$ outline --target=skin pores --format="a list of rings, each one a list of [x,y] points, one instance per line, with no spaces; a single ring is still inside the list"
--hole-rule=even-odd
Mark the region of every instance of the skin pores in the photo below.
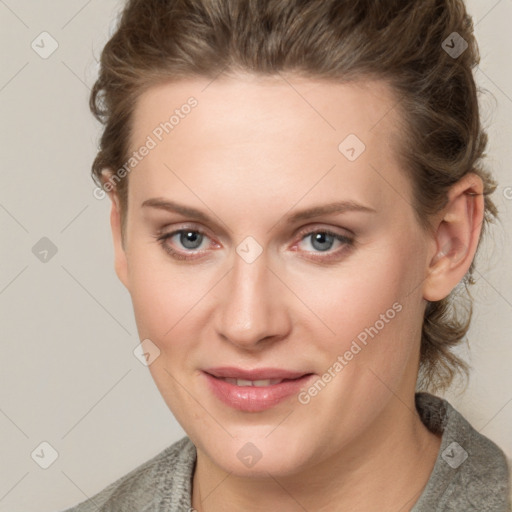
[[[412,189],[392,149],[396,136],[396,100],[383,82],[341,84],[295,79],[241,77],[225,79],[184,81],[151,87],[138,100],[133,118],[132,151],[152,139],[156,143],[129,174],[128,211],[124,251],[115,236],[117,274],[131,293],[140,340],[150,339],[161,352],[148,369],[167,404],[198,449],[198,472],[265,479],[271,475],[292,486],[302,479],[312,482],[335,470],[340,475],[358,475],[377,463],[385,476],[417,466],[417,460],[408,461],[405,452],[420,451],[437,441],[421,424],[413,406],[424,306],[422,284],[437,245],[418,226],[412,207]],[[249,369],[271,367],[316,374],[304,392],[330,368],[332,379],[304,404],[294,395],[261,412],[240,411],[223,403],[209,390],[203,370],[221,365]],[[374,210],[324,214],[290,223],[287,218],[300,210],[347,200]],[[154,198],[201,210],[210,220],[203,220],[141,204]],[[172,257],[156,238],[180,229],[203,233],[199,249],[188,249],[179,233],[163,242],[178,254]],[[154,130],[192,96],[198,103],[167,133]],[[253,450],[260,458],[251,468],[243,458],[243,449]],[[240,244],[252,254],[262,253],[249,263],[236,251]],[[372,332],[358,352],[352,342]],[[338,146],[351,135],[352,152]],[[340,355],[345,362],[339,372],[333,368]],[[344,238],[320,237],[326,230]],[[425,462],[431,467],[436,453]]]

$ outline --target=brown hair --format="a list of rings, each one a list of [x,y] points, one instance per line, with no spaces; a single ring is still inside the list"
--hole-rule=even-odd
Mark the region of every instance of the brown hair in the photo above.
[[[137,97],[149,87],[163,82],[196,77],[214,78],[223,72],[240,71],[269,76],[287,72],[310,78],[335,80],[339,82],[371,77],[383,80],[390,84],[397,99],[396,107],[402,121],[401,140],[397,150],[413,185],[415,214],[422,229],[431,230],[430,219],[446,205],[448,189],[467,173],[474,172],[483,179],[485,208],[482,236],[488,223],[497,218],[497,209],[489,196],[497,185],[481,162],[487,143],[487,135],[481,126],[476,86],[472,70],[480,61],[472,20],[461,0],[129,0],[121,14],[117,29],[102,51],[100,72],[90,97],[91,111],[104,125],[99,151],[92,167],[93,176],[100,187],[104,182],[103,169],[112,173],[127,161],[132,113]],[[458,370],[467,375],[467,365],[450,350],[466,336],[472,316],[472,301],[467,285],[473,283],[474,260],[463,282],[466,298],[455,290],[443,300],[428,303],[424,315],[418,388],[435,390],[448,387]],[[128,181],[125,177],[114,186],[120,202],[124,229]]]

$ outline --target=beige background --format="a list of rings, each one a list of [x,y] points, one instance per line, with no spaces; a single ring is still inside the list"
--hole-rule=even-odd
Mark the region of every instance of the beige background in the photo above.
[[[88,95],[97,71],[96,59],[109,35],[120,2],[112,0],[53,0],[45,3],[25,0],[0,0],[2,63],[0,70],[1,159],[0,222],[2,231],[0,277],[0,318],[2,349],[0,364],[0,511],[58,511],[87,498],[185,435],[163,402],[147,370],[131,353],[139,342],[129,297],[115,275],[108,219],[109,199],[97,200],[91,195],[94,187],[89,172],[100,128],[88,112]],[[483,60],[475,75],[480,85],[489,91],[482,103],[490,137],[489,160],[501,185],[495,195],[502,219],[481,255],[474,292],[476,303],[474,322],[469,335],[474,373],[464,396],[451,391],[449,398],[479,431],[496,441],[512,459],[512,264],[510,260],[512,231],[512,72],[510,68],[512,1],[471,0],[467,3],[475,22]],[[50,239],[58,251],[43,264],[31,251],[43,236]],[[41,442],[48,442],[59,455],[49,469],[42,469],[31,457],[41,462]],[[58,42],[58,49],[45,60],[30,47],[33,40],[40,53],[52,49],[48,36],[37,37],[45,30]],[[42,447],[47,458],[51,449]]]

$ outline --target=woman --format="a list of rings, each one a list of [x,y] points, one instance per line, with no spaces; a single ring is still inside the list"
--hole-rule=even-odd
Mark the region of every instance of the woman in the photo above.
[[[91,109],[104,124],[100,150],[92,167],[100,192],[110,194],[116,273],[131,294],[143,354],[156,385],[187,436],[72,510],[203,511],[359,511],[508,510],[508,467],[502,450],[476,430],[447,402],[427,392],[445,389],[464,364],[450,351],[466,334],[470,320],[455,309],[461,298],[460,287],[470,285],[477,250],[486,227],[497,213],[490,195],[497,186],[481,162],[488,138],[480,126],[477,93],[472,71],[479,59],[470,19],[461,0],[386,1],[294,0],[132,0],[127,3],[117,30],[102,52],[100,75],[91,95]]]

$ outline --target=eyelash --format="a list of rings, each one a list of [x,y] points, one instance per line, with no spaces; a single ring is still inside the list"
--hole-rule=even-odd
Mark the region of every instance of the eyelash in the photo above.
[[[300,242],[312,235],[317,234],[325,234],[332,237],[342,243],[343,247],[335,251],[305,251],[309,253],[329,254],[328,258],[324,256],[319,257],[315,256],[312,258],[323,261],[329,261],[337,258],[341,253],[353,247],[355,242],[354,238],[349,237],[324,228],[324,229],[309,230],[305,229],[299,233]],[[167,240],[180,233],[191,232],[209,238],[207,234],[203,230],[195,228],[183,228],[167,233],[157,233],[154,237],[157,241],[168,254],[175,259],[180,260],[190,260],[197,259],[202,251],[191,253],[195,256],[185,256],[189,251],[182,252],[174,249],[166,243]]]

